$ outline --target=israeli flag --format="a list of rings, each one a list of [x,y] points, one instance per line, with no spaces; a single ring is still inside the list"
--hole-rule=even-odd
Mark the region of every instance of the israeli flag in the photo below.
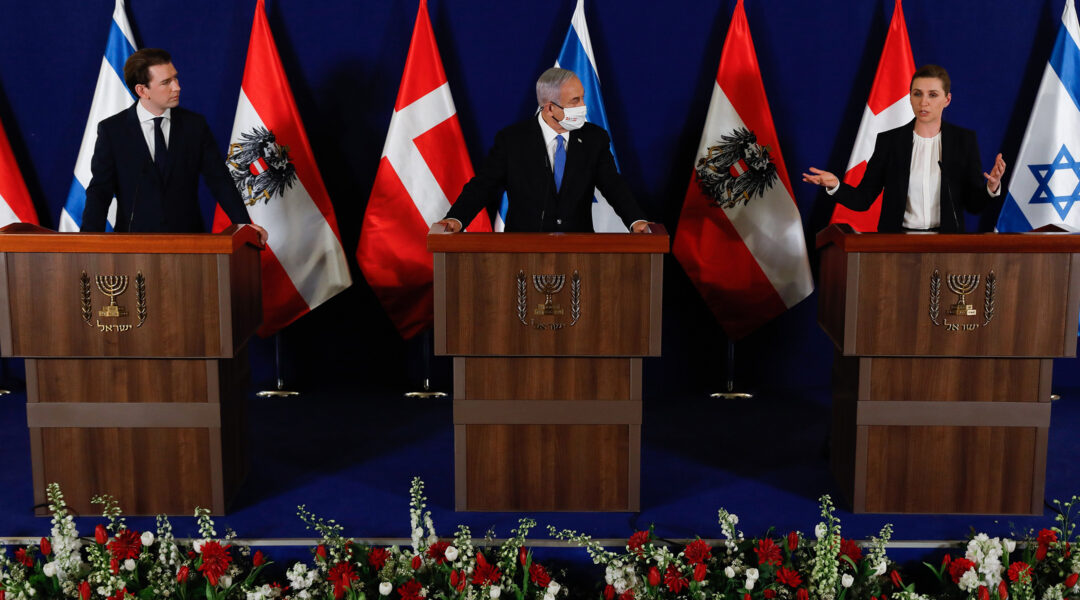
[[[91,161],[96,141],[97,126],[100,121],[129,107],[135,99],[124,82],[123,69],[125,62],[135,51],[133,34],[125,12],[124,0],[116,0],[107,42],[98,77],[87,123],[74,169],[74,177],[67,199],[60,216],[59,231],[64,232],[79,231],[86,199],[86,189],[91,179]],[[115,222],[116,204],[114,199],[108,213],[109,229]]]
[[[1054,224],[1071,231],[1080,231],[1080,30],[1073,0],[1066,0],[1062,21],[1049,62],[1046,68],[1013,171],[1007,196],[997,223],[997,230],[1003,232],[1024,232],[1049,224]]]
[[[584,0],[578,0],[571,21],[570,27],[554,66],[571,70],[578,76],[583,86],[588,121],[605,129],[611,134],[603,102],[593,49],[585,18],[584,7]],[[622,221],[602,196],[596,189],[592,209],[593,224],[595,232],[620,232],[624,233],[628,231]],[[505,192],[496,218],[495,231],[503,231],[508,204],[508,199]],[[612,141],[611,151],[618,169],[618,162]]]

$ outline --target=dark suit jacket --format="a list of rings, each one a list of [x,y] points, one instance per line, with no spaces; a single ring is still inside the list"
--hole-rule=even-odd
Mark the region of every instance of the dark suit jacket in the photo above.
[[[913,142],[914,119],[909,124],[880,133],[877,137],[873,154],[869,161],[863,178],[857,188],[843,183],[834,195],[836,202],[859,212],[868,209],[883,190],[878,232],[901,232],[906,207]],[[942,162],[940,232],[964,232],[964,225],[961,210],[977,213],[995,200],[987,192],[975,132],[943,121],[941,129],[941,158]],[[999,197],[1003,197],[1006,193],[1003,181]]]
[[[595,187],[599,190],[628,228],[634,221],[646,219],[625,182],[619,174],[610,151],[610,140],[605,130],[590,123],[571,133],[561,191],[556,192],[552,170],[538,119],[534,116],[499,131],[490,153],[471,180],[466,185],[446,216],[457,219],[466,227],[484,207],[493,203],[505,188],[509,199],[505,231],[593,232],[592,205]]]
[[[244,204],[225,166],[206,121],[201,115],[178,107],[172,108],[167,160],[164,174],[160,176],[151,156],[133,104],[130,108],[101,121],[98,126],[97,138],[91,165],[92,178],[87,188],[81,231],[104,231],[108,207],[114,194],[118,202],[115,231],[188,233],[206,231],[198,200],[198,178],[201,173],[211,192],[233,223],[250,223]]]

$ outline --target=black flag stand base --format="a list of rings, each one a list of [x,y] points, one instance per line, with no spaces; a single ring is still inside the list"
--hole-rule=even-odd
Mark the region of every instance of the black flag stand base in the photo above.
[[[741,392],[735,391],[734,374],[734,363],[735,351],[734,342],[728,338],[727,343],[727,359],[725,367],[726,375],[726,391],[713,393],[709,396],[714,399],[731,400],[737,400],[752,399],[754,395],[748,392]]]
[[[0,363],[2,363],[2,371],[4,379],[8,379],[8,375],[7,362],[4,358],[0,358]],[[0,396],[12,394],[10,390],[4,388],[0,388]]]
[[[422,387],[421,391],[406,392],[403,397],[410,399],[440,399],[447,398],[448,394],[440,391],[432,390],[430,385],[431,367],[432,341],[433,331],[429,330],[422,334],[421,347],[423,370]]]
[[[255,395],[260,398],[285,397],[295,397],[301,394],[295,391],[286,390],[281,366],[282,342],[281,332],[279,331],[275,336],[275,365],[276,389],[259,391]]]

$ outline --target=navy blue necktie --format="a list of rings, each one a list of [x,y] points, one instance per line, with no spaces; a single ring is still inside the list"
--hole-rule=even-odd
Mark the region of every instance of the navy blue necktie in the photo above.
[[[162,127],[162,122],[165,117],[154,117],[155,133],[155,143],[154,162],[157,169],[160,174],[164,174],[166,158],[168,152]]]
[[[561,190],[561,185],[565,169],[566,157],[566,152],[563,137],[560,135],[556,137],[557,144],[554,155],[554,165],[553,163],[554,178],[557,191]]]

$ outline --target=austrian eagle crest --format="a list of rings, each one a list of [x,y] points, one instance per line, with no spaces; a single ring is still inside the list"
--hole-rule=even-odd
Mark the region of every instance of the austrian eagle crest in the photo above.
[[[279,196],[296,181],[295,167],[290,160],[288,146],[277,144],[275,133],[259,125],[248,132],[241,133],[239,141],[230,145],[226,164],[237,188],[248,206],[252,206],[260,200],[268,203],[274,196]]]
[[[697,161],[696,168],[699,184],[703,192],[712,199],[714,204],[726,209],[735,207],[739,202],[747,205],[753,197],[761,197],[777,181],[777,169],[770,156],[768,147],[758,144],[756,135],[747,128],[741,127],[720,136],[720,141],[708,147],[706,155]]]

